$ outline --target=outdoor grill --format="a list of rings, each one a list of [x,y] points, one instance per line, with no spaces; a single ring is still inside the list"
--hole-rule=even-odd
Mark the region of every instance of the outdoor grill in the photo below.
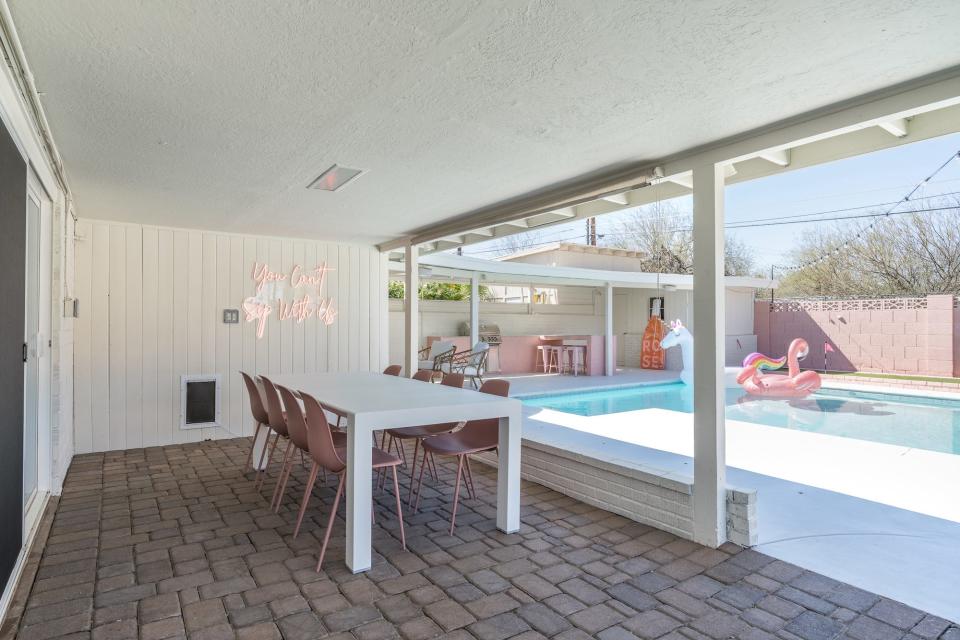
[[[481,323],[478,334],[479,340],[487,343],[492,346],[499,346],[502,342],[502,338],[500,329],[498,325]],[[469,322],[462,322],[459,326],[459,334],[463,336],[469,336],[471,333],[471,328]]]
[[[480,340],[485,342],[492,346],[499,346],[502,342],[502,338],[499,326],[495,324],[485,324],[481,323],[479,329],[478,335]]]

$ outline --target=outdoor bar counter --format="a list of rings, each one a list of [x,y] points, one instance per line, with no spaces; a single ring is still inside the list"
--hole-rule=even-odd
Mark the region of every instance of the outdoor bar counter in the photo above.
[[[511,374],[542,372],[542,368],[537,365],[537,346],[560,346],[566,343],[580,344],[586,347],[585,363],[586,369],[585,375],[597,376],[604,375],[604,335],[576,335],[508,336],[501,336],[501,345],[491,345],[491,352],[488,361],[487,370],[492,373]],[[427,346],[439,340],[453,343],[458,351],[470,350],[470,336],[427,336]],[[616,353],[616,343],[614,342],[614,353]]]

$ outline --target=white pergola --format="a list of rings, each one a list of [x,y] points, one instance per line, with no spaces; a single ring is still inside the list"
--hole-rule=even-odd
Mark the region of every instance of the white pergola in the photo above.
[[[604,292],[604,337],[605,375],[610,376],[614,374],[613,288],[639,289],[692,290],[694,286],[693,276],[689,275],[592,269],[576,267],[551,266],[509,261],[496,261],[443,253],[435,253],[419,257],[418,277],[442,278],[471,283],[470,311],[471,345],[478,341],[480,305],[479,286],[482,282],[504,284],[600,287]],[[416,311],[413,304],[405,304],[405,322],[413,332],[405,344],[405,363],[410,371],[415,371],[420,338],[417,332]],[[723,278],[725,288],[777,288],[777,281],[764,278],[729,276]],[[390,261],[390,270],[397,274],[407,272],[405,261]]]
[[[742,180],[751,166],[756,177],[801,166],[809,166],[960,130],[960,76],[952,70],[885,89],[673,156],[559,187],[550,192],[538,192],[484,208],[414,232],[411,236],[380,245],[381,252],[404,250],[407,292],[418,289],[421,255],[458,245],[460,241],[475,242],[546,224],[595,215],[643,203],[646,186],[668,182],[678,195],[692,194],[694,258],[693,315],[698,344],[694,361],[694,540],[714,548],[725,542],[726,520],[725,506],[726,468],[724,401],[724,234],[724,188],[727,181]],[[408,366],[416,353],[417,297],[408,297],[405,334]],[[475,292],[479,280],[472,279]]]

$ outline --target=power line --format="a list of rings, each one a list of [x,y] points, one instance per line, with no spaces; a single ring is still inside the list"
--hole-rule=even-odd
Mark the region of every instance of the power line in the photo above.
[[[897,212],[892,210],[904,202],[904,198],[893,203],[883,203],[800,214],[792,214],[762,218],[748,219],[726,224],[724,228],[732,230],[759,227],[766,227],[820,222],[843,221],[870,218],[888,217],[894,215],[952,210],[957,209],[958,205]],[[821,216],[838,212],[862,210],[891,204],[895,205],[889,211],[849,216],[838,216],[813,220],[792,218]],[[581,238],[583,234],[567,232],[558,232],[560,236],[567,233],[566,237],[553,236],[552,238],[526,244],[524,248],[532,248]],[[630,232],[610,232],[599,235],[604,238],[625,238],[637,236],[640,232],[631,230]],[[913,199],[911,202],[944,197],[960,194],[960,190]],[[686,226],[662,230],[666,233],[676,233],[692,231],[692,227]],[[499,248],[471,251],[470,255],[504,252]],[[667,217],[677,218],[688,217],[685,213]],[[783,270],[789,267],[776,267]]]
[[[836,255],[847,248],[853,242],[860,239],[864,234],[874,228],[877,224],[893,215],[900,215],[904,213],[914,213],[914,211],[908,212],[895,212],[895,210],[903,204],[911,201],[912,196],[954,160],[960,158],[960,149],[945,160],[940,166],[924,179],[916,184],[909,192],[886,211],[872,216],[876,219],[865,227],[859,230],[856,234],[825,254],[815,259],[802,264],[789,267],[781,267],[782,269],[793,272],[815,266]],[[778,266],[771,264],[771,273]],[[937,209],[928,209],[924,211],[931,211]],[[949,207],[950,210],[957,207]]]

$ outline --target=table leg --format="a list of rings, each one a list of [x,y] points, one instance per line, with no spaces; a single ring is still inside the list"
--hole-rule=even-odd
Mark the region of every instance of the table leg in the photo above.
[[[355,574],[371,569],[372,459],[372,432],[368,425],[364,425],[353,416],[349,416],[347,430],[346,509],[346,565]]]
[[[497,509],[497,527],[505,533],[517,533],[520,528],[520,471],[522,418],[520,411],[516,410],[506,417],[500,418],[499,425],[498,474]]]

